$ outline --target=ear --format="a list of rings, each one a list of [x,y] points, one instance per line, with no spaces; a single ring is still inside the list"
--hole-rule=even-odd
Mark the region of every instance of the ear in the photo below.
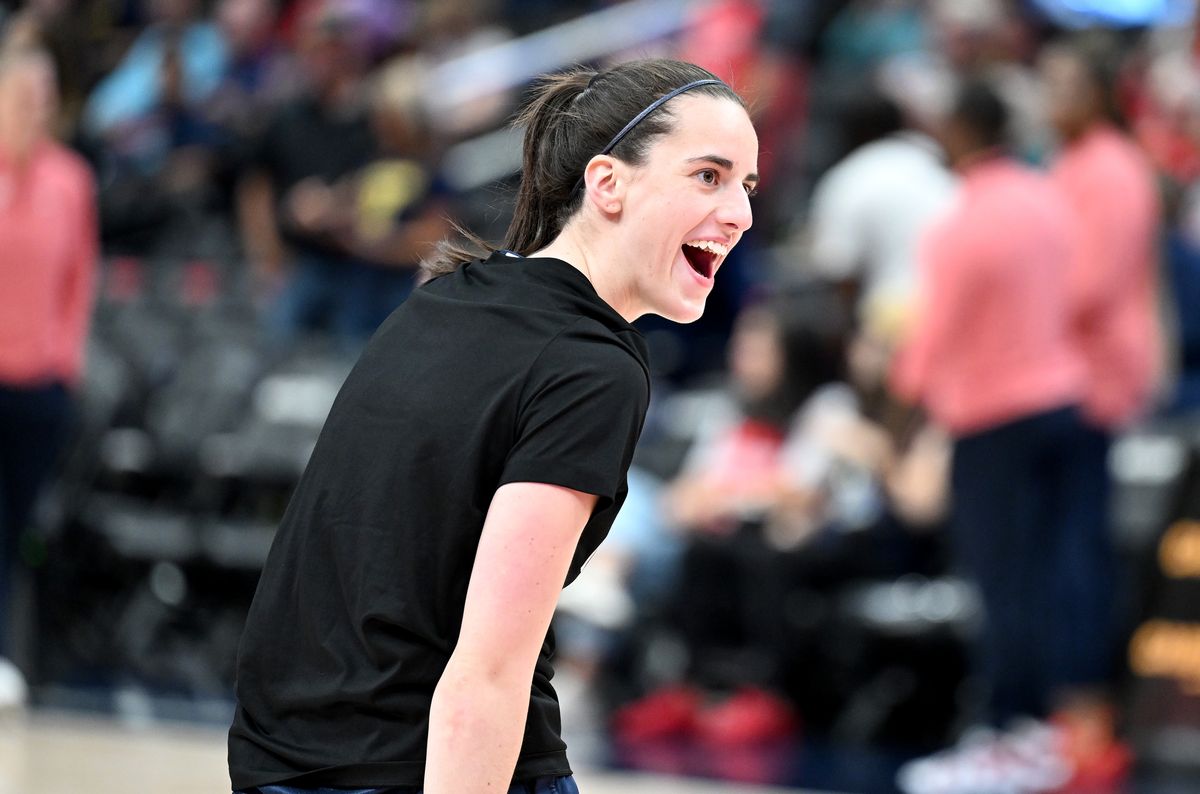
[[[628,183],[627,169],[624,163],[609,155],[596,155],[589,162],[585,168],[584,174],[586,201],[590,203],[601,213],[609,216],[619,214],[623,208],[625,193]]]

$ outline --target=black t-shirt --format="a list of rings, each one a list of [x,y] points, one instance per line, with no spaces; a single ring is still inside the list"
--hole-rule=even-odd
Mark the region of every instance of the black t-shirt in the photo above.
[[[600,496],[578,545],[567,580],[571,581],[606,534],[626,494],[626,475],[648,406],[649,382],[644,341],[639,332],[601,300],[583,274],[559,259],[516,259],[499,253],[425,284],[383,324],[346,380],[280,525],[248,617],[238,659],[237,707],[228,742],[233,788],[272,784],[352,786],[422,785],[431,697],[458,638],[472,565],[489,503],[500,485],[521,480],[556,484]],[[543,645],[531,685],[529,713],[514,780],[570,774],[552,678],[553,633]]]
[[[339,113],[325,108],[313,97],[304,97],[279,109],[258,141],[251,158],[253,167],[261,168],[269,175],[277,203],[282,206],[292,188],[307,178],[317,178],[328,186],[353,175],[371,162],[379,150],[365,107],[350,107]],[[341,250],[320,236],[303,232],[285,222],[280,225],[281,236],[291,245],[300,249],[341,255]]]

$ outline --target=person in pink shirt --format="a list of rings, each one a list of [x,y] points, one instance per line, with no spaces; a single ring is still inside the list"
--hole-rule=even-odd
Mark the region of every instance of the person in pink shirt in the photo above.
[[[1143,414],[1151,401],[1160,371],[1160,342],[1156,308],[1157,239],[1162,220],[1159,196],[1151,163],[1131,138],[1122,131],[1113,96],[1112,79],[1099,53],[1066,42],[1048,48],[1040,63],[1050,119],[1064,144],[1050,175],[1077,213],[1077,246],[1068,281],[1073,312],[1072,336],[1087,361],[1088,385],[1084,408],[1090,424],[1109,433],[1118,431]]]
[[[1087,395],[1087,371],[1072,339],[1068,267],[1073,260],[1072,213],[1065,200],[1045,176],[1015,161],[1004,148],[1008,109],[986,83],[964,84],[945,130],[944,145],[963,181],[956,205],[926,236],[921,247],[921,311],[893,366],[892,385],[899,395],[920,404],[954,436],[951,529],[961,571],[979,586],[986,616],[978,638],[975,673],[988,696],[983,721],[1006,727],[1019,717],[1045,718],[1054,710],[1059,691],[1077,677],[1100,676],[1111,648],[1094,616],[1095,586],[1108,581],[1107,558],[1077,546],[1088,517],[1085,494],[1088,483],[1076,476],[1084,431],[1080,408]]]
[[[1162,347],[1157,311],[1157,247],[1163,217],[1154,173],[1149,160],[1125,132],[1115,95],[1116,53],[1102,40],[1086,36],[1054,43],[1044,49],[1040,68],[1049,117],[1063,144],[1049,176],[1075,210],[1075,253],[1068,275],[1068,295],[1072,310],[1071,337],[1086,363],[1086,389],[1083,402],[1086,454],[1081,458],[1078,476],[1090,483],[1085,496],[1090,515],[1073,545],[1082,560],[1105,560],[1115,568],[1107,510],[1110,486],[1107,463],[1112,437],[1145,414],[1152,402],[1161,375]],[[1114,718],[1109,700],[1116,672],[1063,660],[1062,676],[1071,684],[1062,715],[1081,725],[1081,732],[1111,737]],[[1063,560],[1064,573],[1096,591],[1092,601],[1079,603],[1078,630],[1102,630],[1112,646],[1117,636],[1111,596],[1106,598],[1100,589],[1112,590],[1113,577]]]
[[[71,416],[71,391],[80,380],[84,346],[89,324],[98,241],[93,178],[84,160],[50,138],[57,98],[54,67],[49,57],[37,49],[0,52],[0,702],[10,698],[24,686],[4,686],[14,678],[11,664],[4,661],[10,636],[11,580],[19,537],[27,528],[36,495],[57,459]]]

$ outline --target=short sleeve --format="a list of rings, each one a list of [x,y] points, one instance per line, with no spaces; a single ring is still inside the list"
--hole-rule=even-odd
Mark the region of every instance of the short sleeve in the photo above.
[[[538,482],[557,485],[600,496],[602,509],[615,498],[623,485],[648,407],[649,387],[645,370],[630,351],[599,330],[589,331],[584,323],[578,323],[549,342],[529,372],[517,422],[516,436],[499,482]]]

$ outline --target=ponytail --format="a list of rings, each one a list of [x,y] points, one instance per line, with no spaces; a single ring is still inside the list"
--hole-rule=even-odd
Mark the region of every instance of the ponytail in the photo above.
[[[517,116],[515,123],[526,127],[523,146],[523,174],[514,209],[513,218],[505,238],[504,247],[522,254],[530,253],[546,246],[557,236],[565,222],[582,203],[580,195],[572,196],[576,173],[567,174],[562,165],[567,162],[586,162],[597,150],[589,147],[585,136],[576,135],[584,118],[571,110],[575,100],[587,90],[598,72],[577,69],[544,78],[533,101]]]
[[[525,127],[522,156],[523,168],[512,219],[502,247],[523,254],[531,253],[548,244],[562,227],[560,222],[550,234],[547,218],[560,218],[562,204],[569,196],[546,192],[547,183],[551,182],[543,153],[553,148],[553,139],[565,137],[568,125],[561,123],[573,100],[585,90],[597,72],[577,69],[566,72],[543,77],[535,87],[533,98],[515,118],[513,125]],[[460,240],[443,240],[438,243],[432,255],[421,263],[422,281],[452,272],[466,262],[488,257],[495,247],[455,223],[454,228]]]

